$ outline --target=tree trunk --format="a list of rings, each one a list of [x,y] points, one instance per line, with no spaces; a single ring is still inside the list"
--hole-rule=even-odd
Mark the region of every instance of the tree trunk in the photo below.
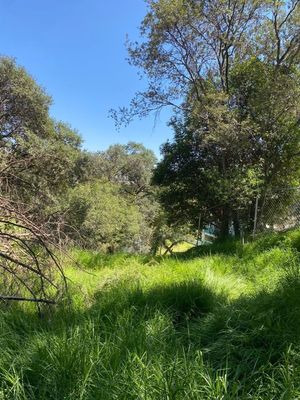
[[[229,231],[230,215],[228,206],[226,206],[221,209],[221,215],[220,234],[220,238],[223,239],[227,238],[229,234]]]

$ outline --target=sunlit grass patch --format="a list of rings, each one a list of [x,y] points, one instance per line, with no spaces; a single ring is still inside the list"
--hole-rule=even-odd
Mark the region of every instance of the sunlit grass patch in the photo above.
[[[66,261],[66,271],[69,281],[70,299],[52,310],[45,308],[40,319],[31,305],[2,306],[0,313],[0,399],[7,400],[149,399],[200,400],[213,399],[246,400],[295,399],[300,396],[300,301],[299,257],[297,251],[298,231],[284,235],[265,237],[241,247],[240,243],[216,244],[209,248],[189,251],[185,257],[148,257],[119,254],[111,256],[75,249]]]

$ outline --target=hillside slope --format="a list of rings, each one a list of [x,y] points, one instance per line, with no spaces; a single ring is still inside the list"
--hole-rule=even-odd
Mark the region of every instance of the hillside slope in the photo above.
[[[300,278],[299,267],[300,231],[294,231],[287,234],[266,236],[244,246],[237,242],[222,243],[199,249],[193,249],[178,257],[164,258],[137,257],[124,255],[107,256],[74,250],[73,255],[82,265],[81,270],[71,265],[66,267],[69,278],[72,303],[59,306],[50,312],[45,310],[42,320],[38,319],[34,310],[28,306],[2,307],[0,313],[0,399],[26,400],[131,399],[151,400],[212,399],[300,399]]]

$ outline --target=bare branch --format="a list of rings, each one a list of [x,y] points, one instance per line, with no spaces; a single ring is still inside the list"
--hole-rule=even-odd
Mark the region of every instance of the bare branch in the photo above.
[[[9,301],[33,302],[36,303],[43,303],[51,305],[53,305],[57,303],[53,300],[44,299],[36,298],[29,298],[17,296],[8,296],[0,295],[0,300]]]

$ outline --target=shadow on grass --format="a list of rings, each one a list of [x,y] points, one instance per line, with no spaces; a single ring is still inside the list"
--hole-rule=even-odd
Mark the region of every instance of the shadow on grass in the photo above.
[[[111,298],[107,298],[107,293],[101,291],[95,294],[95,305],[87,312],[92,314],[100,312],[106,314],[115,314],[126,309],[135,309],[137,315],[145,316],[145,312],[149,315],[157,311],[164,312],[171,316],[172,320],[175,325],[187,319],[192,319],[202,317],[215,309],[218,305],[226,301],[225,297],[214,293],[211,289],[207,287],[199,280],[194,280],[175,284],[158,286],[145,290],[138,286],[124,288],[121,283],[120,288],[113,288],[114,294]]]
[[[192,280],[176,284],[156,286],[148,289],[143,289],[134,282],[113,282],[111,286],[105,287],[94,294],[92,304],[84,310],[75,308],[77,305],[67,304],[51,308],[45,307],[40,318],[34,310],[28,311],[18,304],[2,309],[0,320],[7,325],[9,330],[24,341],[37,334],[42,333],[61,335],[70,329],[84,325],[89,321],[94,322],[100,331],[102,322],[114,325],[114,321],[121,315],[128,313],[134,314],[134,320],[131,320],[135,327],[142,324],[158,312],[167,315],[175,328],[186,321],[202,318],[209,313],[213,313],[219,306],[227,301],[225,296],[219,295],[198,280]]]
[[[48,320],[40,321],[31,319],[26,327],[28,315],[21,316],[21,309],[15,321],[12,317],[6,319],[10,336],[19,335],[19,344],[6,342],[11,354],[17,354],[26,349],[27,358],[17,368],[22,368],[24,380],[37,399],[66,399],[71,393],[75,393],[75,383],[81,381],[93,365],[98,365],[94,374],[101,367],[102,385],[120,378],[132,354],[152,360],[181,358],[183,363],[188,358],[192,364],[201,350],[204,355],[204,361],[216,371],[223,369],[228,371],[229,386],[237,380],[250,391],[253,378],[259,376],[263,379],[272,375],[273,367],[283,362],[288,348],[292,345],[298,348],[300,341],[300,280],[299,275],[288,274],[273,292],[261,292],[252,296],[243,297],[228,304],[223,296],[217,295],[200,281],[191,281],[169,286],[160,286],[144,290],[139,287],[122,283],[95,294],[93,306],[84,311],[68,309],[57,310]],[[89,399],[96,393],[95,387],[91,392]]]
[[[104,399],[110,398],[108,394],[112,389],[104,385],[118,385],[118,383],[109,383],[113,375],[113,382],[117,382],[117,377],[121,378],[123,372],[132,354],[145,355],[156,360],[163,356],[167,358],[181,351],[178,340],[180,330],[184,329],[188,320],[200,320],[215,309],[223,299],[198,281],[191,281],[168,286],[161,286],[144,290],[137,286],[122,283],[95,294],[94,303],[91,307],[83,311],[68,308],[59,310],[54,314],[48,316],[48,320],[31,319],[30,328],[21,333],[30,315],[24,313],[21,326],[18,321],[22,311],[21,308],[15,316],[16,320],[7,317],[8,330],[11,336],[17,335],[19,339],[12,344],[11,354],[22,352],[25,357],[14,368],[21,371],[26,391],[33,392],[33,399],[73,399],[71,393],[79,393],[80,388],[76,388],[76,382],[82,382],[94,364],[99,366],[103,379],[99,389],[90,389],[94,393],[85,398],[102,398],[100,393],[105,393]],[[9,361],[5,368],[9,369]]]
[[[286,276],[273,292],[262,291],[256,295],[242,297],[227,306],[219,308],[199,324],[192,322],[189,328],[189,340],[192,345],[205,350],[207,359],[216,369],[228,367],[234,379],[247,379],[262,368],[282,362],[288,349],[292,346],[300,346],[300,276]]]
[[[195,247],[187,251],[187,252],[176,255],[178,259],[191,259],[197,257],[204,256],[208,256],[218,254],[227,255],[242,254],[243,250],[243,245],[239,240],[231,239],[226,240],[218,240],[211,244]]]
[[[260,253],[271,249],[277,247],[289,248],[293,250],[300,251],[300,229],[283,232],[263,233],[257,236],[255,240],[250,236],[248,240],[244,245],[240,240],[235,239],[219,240],[216,241],[212,244],[195,247],[184,253],[174,255],[176,258],[185,260],[192,259],[197,257],[215,255],[235,255],[239,257],[244,256],[250,258]]]

